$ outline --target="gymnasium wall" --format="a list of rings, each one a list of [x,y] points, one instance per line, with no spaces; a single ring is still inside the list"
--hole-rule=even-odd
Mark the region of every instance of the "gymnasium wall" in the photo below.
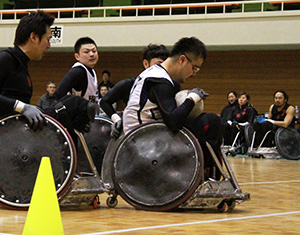
[[[183,89],[198,87],[202,88],[210,94],[205,103],[205,111],[219,113],[226,104],[226,95],[228,91],[235,90],[238,92],[245,91],[249,93],[251,97],[251,102],[259,113],[267,112],[270,105],[273,101],[272,95],[276,89],[284,89],[289,95],[291,105],[300,105],[300,50],[266,50],[240,51],[209,51],[208,56],[197,76],[191,79],[186,83],[182,85]],[[33,81],[34,89],[34,94],[32,100],[32,104],[36,104],[38,99],[45,91],[46,83],[51,80],[58,84],[61,79],[70,68],[75,61],[73,53],[69,52],[48,52],[41,61],[31,61],[29,64],[29,70]],[[99,61],[95,69],[98,75],[99,82],[101,78],[101,72],[105,69],[111,71],[111,82],[115,83],[125,78],[138,75],[142,70],[142,57],[141,52],[100,52]],[[117,107],[120,111],[124,106],[121,102]]]

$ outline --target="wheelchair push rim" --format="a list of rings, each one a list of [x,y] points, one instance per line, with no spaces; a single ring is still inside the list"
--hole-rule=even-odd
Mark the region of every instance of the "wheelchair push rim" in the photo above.
[[[37,174],[42,157],[50,157],[53,175],[57,194],[59,199],[65,193],[72,181],[77,163],[77,158],[75,146],[69,134],[61,124],[49,116],[45,115],[46,120],[46,124],[42,130],[38,130],[34,132],[30,129],[26,123],[26,117],[19,115],[11,115],[0,120],[0,134],[1,144],[0,167],[0,205],[10,209],[25,209],[29,207]]]

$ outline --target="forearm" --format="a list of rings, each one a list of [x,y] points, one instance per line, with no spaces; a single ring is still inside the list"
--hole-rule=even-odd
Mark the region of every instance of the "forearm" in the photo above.
[[[16,101],[15,99],[10,98],[0,95],[0,108],[1,114],[13,112],[14,110],[14,108]]]

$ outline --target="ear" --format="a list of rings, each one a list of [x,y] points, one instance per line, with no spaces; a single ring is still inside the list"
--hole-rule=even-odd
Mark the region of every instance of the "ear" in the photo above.
[[[186,56],[182,55],[180,55],[178,59],[178,62],[181,66],[185,61],[186,59],[187,61]]]
[[[149,63],[145,58],[143,61],[144,62],[142,62],[145,69],[149,68],[150,64]]]
[[[30,41],[33,43],[39,43],[40,41],[39,37],[36,33],[32,32],[31,33],[29,37]]]
[[[79,61],[80,57],[78,53],[74,53],[74,56],[77,61]]]

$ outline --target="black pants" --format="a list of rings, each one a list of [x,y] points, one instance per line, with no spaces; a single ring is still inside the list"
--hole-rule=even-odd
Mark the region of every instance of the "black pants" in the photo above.
[[[87,107],[88,101],[82,97],[78,96],[67,95],[59,100],[57,104],[47,108],[44,112],[58,121],[65,127],[66,127],[74,142],[77,147],[77,136],[74,131],[75,129],[81,132],[86,126],[90,122],[90,118],[88,116],[87,111]]]
[[[254,123],[253,127],[256,132],[255,141],[255,147],[258,147],[261,143],[265,135],[268,131],[271,131],[266,138],[263,144],[262,143],[262,147],[271,147],[275,146],[274,143],[275,133],[278,128],[278,127],[267,121],[260,123]]]
[[[206,145],[206,141],[211,145],[217,157],[221,160],[221,155],[220,157],[221,152],[220,147],[222,143],[222,124],[221,120],[219,116],[213,113],[203,113],[193,120],[194,121],[187,122],[185,126],[193,133],[198,140],[201,146],[204,156],[205,178],[213,177],[213,173],[212,168],[216,165]],[[220,173],[217,169],[216,178],[219,179],[220,177]]]

